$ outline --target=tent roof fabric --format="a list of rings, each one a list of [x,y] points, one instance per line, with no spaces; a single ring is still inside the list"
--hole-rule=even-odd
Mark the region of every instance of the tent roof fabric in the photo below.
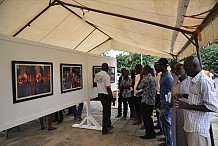
[[[209,14],[213,14],[209,21],[208,25],[200,33],[202,40],[198,42],[201,47],[218,38],[218,4],[217,0],[166,0],[162,1],[148,0],[143,1],[141,0],[112,0],[108,1],[102,0],[0,0],[0,34],[10,36],[21,38],[34,41],[63,47],[84,52],[95,54],[100,54],[111,49],[149,55],[164,57],[171,57],[174,55],[183,58],[191,54],[196,50],[192,42],[184,50],[180,51],[188,41],[186,37],[191,37],[198,28],[202,27],[203,23]]]

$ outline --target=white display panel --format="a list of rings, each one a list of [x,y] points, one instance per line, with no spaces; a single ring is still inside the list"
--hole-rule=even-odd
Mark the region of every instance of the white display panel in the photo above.
[[[68,107],[91,98],[93,98],[97,95],[96,88],[92,88],[92,66],[97,65],[101,65],[101,63],[106,62],[111,66],[116,67],[116,59],[92,55],[88,55],[85,53],[80,52],[54,46],[43,44],[38,43],[20,39],[0,36],[0,65],[1,69],[0,78],[0,116],[0,131],[13,127],[18,125],[38,118],[48,114]],[[53,63],[53,95],[26,101],[13,104],[12,73],[12,60],[19,61],[49,62]],[[71,92],[61,93],[60,72],[60,63],[69,64],[82,64],[83,89],[77,90]],[[116,83],[112,83],[112,88],[116,88]]]

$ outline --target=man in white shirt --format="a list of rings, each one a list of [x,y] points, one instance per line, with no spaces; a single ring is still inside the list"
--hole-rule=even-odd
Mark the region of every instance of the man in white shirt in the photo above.
[[[178,102],[179,108],[187,109],[185,110],[184,119],[184,130],[186,131],[186,135],[188,144],[188,146],[209,146],[208,140],[209,134],[210,123],[211,113],[209,112],[217,112],[218,110],[218,104],[216,92],[214,86],[212,79],[211,79],[205,75],[200,65],[200,63],[197,57],[191,56],[187,58],[186,58],[184,62],[184,68],[188,76],[192,77],[190,85],[189,95],[188,98],[188,102],[185,102],[179,99]]]
[[[142,99],[141,95],[136,94],[140,92],[140,90],[137,90],[137,87],[140,80],[140,74],[142,70],[142,65],[140,64],[136,64],[135,70],[136,70],[135,80],[134,89],[134,94],[133,101],[135,110],[136,118],[136,122],[133,123],[133,125],[138,125],[142,123],[142,121],[140,109],[141,99]]]
[[[100,100],[102,104],[103,108],[102,130],[102,134],[104,135],[106,134],[110,134],[114,132],[110,131],[110,129],[114,127],[112,126],[111,125],[111,103],[113,100],[112,92],[110,86],[111,88],[110,80],[110,76],[107,74],[108,70],[108,65],[107,63],[103,63],[102,66],[102,70],[95,75],[94,82],[98,83],[97,84],[97,87],[98,97]]]
[[[183,128],[184,124],[184,118],[183,109],[179,109],[175,104],[174,99],[173,102],[172,119],[172,126],[173,144],[176,146],[185,146],[189,145],[187,143],[186,136],[185,132]],[[172,92],[173,97],[174,96],[178,95],[176,94],[180,94],[184,95],[184,94],[188,95],[189,93],[189,86],[191,81],[191,77],[187,76],[183,67],[183,64],[179,63],[178,62],[175,66],[174,72],[177,77],[176,84],[177,88],[173,88],[175,89],[177,89]],[[188,100],[184,98],[180,99],[185,101]]]

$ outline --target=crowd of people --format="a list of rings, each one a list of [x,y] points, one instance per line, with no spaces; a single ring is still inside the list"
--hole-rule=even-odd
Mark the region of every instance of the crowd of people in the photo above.
[[[151,139],[156,138],[157,135],[164,135],[164,138],[157,139],[164,142],[159,145],[162,146],[208,146],[209,144],[208,140],[209,136],[210,120],[211,112],[218,112],[218,102],[214,84],[214,82],[211,78],[207,76],[200,63],[197,57],[191,56],[186,58],[183,64],[176,62],[169,64],[167,59],[163,58],[159,59],[154,65],[155,71],[150,66],[146,65],[143,68],[141,64],[136,64],[135,71],[131,71],[131,76],[129,76],[129,71],[123,67],[118,83],[119,92],[118,103],[118,113],[116,117],[124,121],[127,117],[127,111],[129,105],[130,113],[130,119],[134,120],[134,125],[143,123],[143,125],[140,129],[145,129],[145,135],[139,137],[143,139]],[[107,73],[108,69],[108,63],[102,63],[102,71],[95,75],[95,81],[97,85],[98,96],[103,106],[103,123],[102,134],[109,134],[114,133],[110,130],[114,127],[111,124],[111,102],[114,102],[110,87],[110,78]],[[155,110],[156,112],[157,120],[157,124],[155,127],[152,116]],[[160,131],[156,133],[154,129],[160,129]],[[172,70],[168,71],[168,66],[170,65],[171,69]],[[123,106],[123,112],[122,109],[122,104]]]

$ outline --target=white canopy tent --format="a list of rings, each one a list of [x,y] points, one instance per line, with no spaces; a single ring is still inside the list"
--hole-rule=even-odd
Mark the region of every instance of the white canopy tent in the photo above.
[[[197,36],[200,36],[199,47],[213,41],[218,38],[218,0],[166,0],[162,1],[158,0],[112,0],[108,1],[102,0],[0,0],[0,34],[4,35],[11,36],[67,48],[84,52],[95,54],[100,54],[110,49],[119,50],[142,54],[164,57],[171,57],[182,58],[192,54],[195,50],[195,46],[198,46]]]

